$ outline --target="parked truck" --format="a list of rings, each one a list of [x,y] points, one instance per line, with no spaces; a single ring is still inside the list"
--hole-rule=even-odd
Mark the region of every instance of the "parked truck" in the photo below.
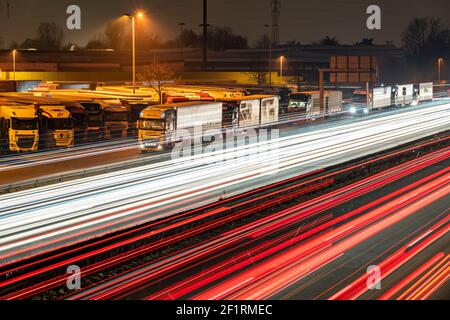
[[[74,122],[71,114],[64,105],[39,105],[38,113],[39,117],[39,123],[40,147],[46,149],[54,147],[69,147],[74,145]]]
[[[4,100],[0,100],[0,148],[3,150],[8,150],[14,152],[22,152],[37,151],[38,149],[39,136],[38,125],[38,116],[36,110],[33,105],[23,105]]]
[[[16,103],[27,104],[33,105],[37,113],[39,120],[39,148],[43,148],[46,149],[56,147],[71,147],[74,143],[74,130],[75,132],[74,122],[72,115],[61,100],[50,98],[46,96],[38,96],[28,93],[10,93],[3,95],[3,98],[7,99]]]
[[[117,99],[106,99],[102,100],[98,100],[102,107],[104,118],[104,137],[107,139],[120,139],[127,138],[128,134],[129,125],[128,118],[128,111],[127,107],[122,105],[121,101]]]
[[[320,91],[308,91],[293,93],[290,96],[290,100],[288,108],[288,113],[296,113],[301,115],[305,115],[307,119],[313,120],[319,116],[332,116],[341,112],[342,110],[342,91],[328,91],[328,90],[324,92],[324,106],[323,113],[321,112],[320,101]]]
[[[86,112],[87,120],[87,140],[91,142],[92,141],[97,141],[103,139],[104,117],[102,107],[100,103],[94,99],[87,97],[83,95],[79,94],[77,90],[57,90],[53,91],[47,92],[48,95],[57,99],[61,99],[76,102],[82,106]]]
[[[155,151],[159,151],[172,148],[174,144],[179,141],[175,131],[180,130],[189,130],[193,133],[193,128],[200,128],[204,131],[214,129],[221,129],[222,123],[222,103],[198,102],[185,102],[179,103],[151,106],[142,111],[141,116],[138,122],[138,139],[142,152]]]
[[[237,98],[226,98],[215,100],[223,103],[223,126],[226,128],[233,128],[264,127],[277,123],[279,119],[279,96],[269,95],[251,95]]]
[[[86,142],[88,125],[88,117],[87,113],[85,109],[80,103],[69,98],[64,99],[62,98],[57,98],[50,96],[45,93],[34,92],[32,93],[14,93],[4,94],[4,97],[16,102],[33,104],[38,107],[41,105],[54,106],[64,106],[68,112],[69,111],[74,122],[74,137],[75,143],[81,143]]]
[[[382,109],[390,107],[392,104],[392,87],[390,86],[384,86],[382,87],[377,87],[372,89],[372,98],[370,111],[373,111]]]
[[[393,97],[394,105],[397,106],[408,106],[414,103],[414,85],[412,84],[404,84],[402,85],[397,85],[393,91]]]

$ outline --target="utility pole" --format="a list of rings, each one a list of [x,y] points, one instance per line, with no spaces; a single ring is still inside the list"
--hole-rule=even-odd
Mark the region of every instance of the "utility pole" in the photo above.
[[[273,25],[270,25],[266,24],[265,27],[268,28],[269,38],[269,85],[272,85],[272,44],[273,40],[272,35],[272,31]]]
[[[272,31],[271,29],[272,36],[272,40],[273,44],[278,45],[280,40],[280,34],[279,29],[280,21],[281,1],[282,0],[271,0],[271,6],[272,26]]]
[[[183,38],[184,28],[186,25],[186,23],[185,22],[182,22],[178,23],[178,25],[180,28],[180,46],[181,58],[183,61],[184,63],[184,47]]]

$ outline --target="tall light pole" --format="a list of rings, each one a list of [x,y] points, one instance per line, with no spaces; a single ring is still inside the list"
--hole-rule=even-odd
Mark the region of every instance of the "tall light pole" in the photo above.
[[[444,58],[439,58],[438,61],[438,80],[440,83],[441,79],[441,66],[444,60],[442,59]]]
[[[280,56],[280,78],[282,82],[283,80],[283,65],[285,57],[284,56]]]
[[[269,38],[269,85],[272,85],[272,27],[274,26],[267,24],[266,23],[265,27],[268,28]]]
[[[136,90],[136,28],[135,24],[136,16],[140,18],[144,17],[142,12],[137,12],[137,14],[124,14],[124,16],[128,17],[131,19],[132,31],[132,80],[133,94],[135,94]]]
[[[17,51],[15,48],[12,52],[13,58],[13,80],[16,80],[16,59]]]

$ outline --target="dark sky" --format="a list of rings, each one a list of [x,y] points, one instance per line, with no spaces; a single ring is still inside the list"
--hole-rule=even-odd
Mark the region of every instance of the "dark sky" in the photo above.
[[[450,25],[450,0],[297,0],[282,0],[281,19],[281,41],[295,40],[305,43],[319,39],[326,35],[336,36],[343,43],[352,43],[364,37],[373,37],[379,43],[391,41],[399,43],[401,33],[412,18],[416,16],[432,16],[440,18],[446,23]],[[178,29],[177,23],[183,21],[190,27],[197,29],[202,17],[202,0],[54,0],[0,0],[1,7],[0,18],[0,36],[8,42],[14,40],[21,41],[26,37],[33,37],[39,22],[55,22],[65,27],[66,9],[69,4],[78,4],[82,10],[82,31],[66,31],[66,39],[82,44],[100,35],[105,24],[125,12],[141,7],[146,9],[152,22],[150,26],[155,32],[165,38],[174,37]],[[210,0],[209,23],[215,25],[226,25],[247,36],[251,44],[265,32],[262,25],[270,22],[270,0]],[[378,4],[382,10],[382,31],[370,31],[366,29],[366,8],[371,4]],[[6,5],[7,1],[11,2],[11,18],[6,18]]]

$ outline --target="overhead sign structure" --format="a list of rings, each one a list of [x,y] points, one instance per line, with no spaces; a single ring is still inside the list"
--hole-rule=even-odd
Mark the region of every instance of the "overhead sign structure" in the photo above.
[[[319,80],[320,102],[320,109],[322,114],[325,110],[324,91],[324,73],[330,73],[330,82],[333,83],[347,84],[354,83],[366,83],[367,96],[369,93],[368,88],[370,83],[378,83],[378,66],[376,57],[372,56],[332,56],[330,62],[330,68],[319,69]]]
[[[332,56],[330,62],[330,83],[374,83],[378,82],[378,69],[377,58],[373,56]]]

